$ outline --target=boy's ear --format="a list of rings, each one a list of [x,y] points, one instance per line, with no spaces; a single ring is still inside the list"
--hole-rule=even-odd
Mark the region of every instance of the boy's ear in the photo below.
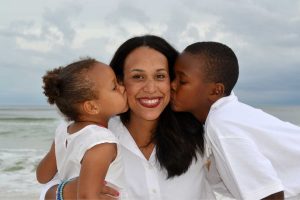
[[[210,99],[214,102],[218,100],[220,98],[224,96],[225,91],[225,87],[223,83],[214,83],[214,84],[211,91]]]
[[[100,112],[100,108],[98,104],[97,104],[93,101],[86,101],[83,103],[83,107],[82,105],[84,112],[85,112],[89,114],[98,114]]]

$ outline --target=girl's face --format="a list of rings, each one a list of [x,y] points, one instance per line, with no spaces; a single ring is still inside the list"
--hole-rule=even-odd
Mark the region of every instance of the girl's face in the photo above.
[[[98,95],[98,99],[94,100],[98,104],[100,108],[101,114],[104,118],[108,118],[114,115],[121,113],[126,112],[128,108],[127,102],[127,98],[124,86],[118,84],[116,77],[112,69],[108,66],[102,63],[96,63],[92,70],[89,71],[89,78],[94,82],[96,91]]]
[[[205,122],[206,117],[210,107],[211,103],[209,96],[211,93],[211,83],[205,81],[204,74],[202,70],[205,65],[204,59],[202,59],[188,53],[182,53],[178,58],[175,64],[175,78],[171,85],[172,89],[172,106],[173,110],[178,111],[183,111],[192,113],[200,122]]]
[[[147,47],[139,47],[130,53],[125,60],[124,65],[124,76],[123,83],[127,91],[128,103],[130,109],[130,113],[131,117],[137,117],[146,120],[156,120],[160,115],[170,101],[170,82],[167,58],[159,52],[151,48]]]

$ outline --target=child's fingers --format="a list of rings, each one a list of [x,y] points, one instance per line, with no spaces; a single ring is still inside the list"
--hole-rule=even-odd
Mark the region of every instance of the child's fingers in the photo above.
[[[97,199],[106,200],[115,200],[119,198],[117,197],[113,197],[109,195],[102,194],[98,196],[100,197]]]
[[[102,193],[101,191],[102,194],[109,195],[114,197],[118,197],[119,196],[119,192],[116,190],[108,186],[104,185],[102,189]]]

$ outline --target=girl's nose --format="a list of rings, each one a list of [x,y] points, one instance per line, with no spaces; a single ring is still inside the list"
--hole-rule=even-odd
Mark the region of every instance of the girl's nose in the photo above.
[[[125,91],[125,87],[122,85],[118,84],[119,91],[123,94]]]

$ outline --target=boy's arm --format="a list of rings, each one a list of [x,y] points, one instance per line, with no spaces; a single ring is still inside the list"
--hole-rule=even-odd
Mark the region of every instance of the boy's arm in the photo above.
[[[282,183],[277,174],[271,162],[261,151],[257,144],[247,136],[247,132],[234,124],[227,126],[231,123],[228,121],[215,120],[214,123],[210,122],[206,125],[209,132],[208,138],[211,143],[217,169],[226,187],[233,196],[238,199],[261,199],[265,198],[270,199],[278,198],[277,195],[282,195],[283,187]],[[213,124],[218,124],[218,128],[217,130]]]
[[[104,180],[110,164],[115,158],[117,154],[116,144],[112,143],[102,143],[104,144],[99,144],[93,147],[86,152],[82,160],[82,164],[80,174],[78,181],[78,199],[100,199],[99,195],[104,185]]]
[[[57,171],[56,157],[55,154],[55,143],[53,142],[50,150],[46,155],[40,162],[38,166],[36,171],[36,175],[38,182],[44,184],[48,182],[53,178]]]
[[[282,190],[281,192],[275,193],[262,199],[263,200],[283,200],[284,198],[284,193]]]

